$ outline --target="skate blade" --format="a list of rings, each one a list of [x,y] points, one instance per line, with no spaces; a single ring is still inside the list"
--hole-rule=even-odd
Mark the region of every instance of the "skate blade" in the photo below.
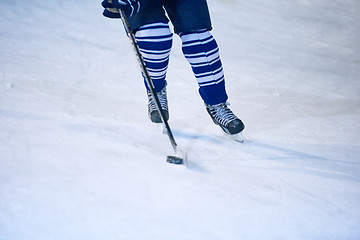
[[[230,135],[232,134],[226,134],[226,136],[232,140],[233,140],[240,143],[244,143],[244,138],[241,132],[236,134]]]

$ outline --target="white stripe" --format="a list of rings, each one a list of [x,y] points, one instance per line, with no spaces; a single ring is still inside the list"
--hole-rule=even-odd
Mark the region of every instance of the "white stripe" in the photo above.
[[[219,58],[219,54],[214,54],[214,55],[206,57],[207,56],[204,56],[196,58],[187,58],[187,59],[191,65],[194,64],[201,64],[199,63],[208,64],[213,63],[215,61]]]
[[[138,7],[137,10],[137,14],[140,10],[140,2],[137,2]]]
[[[144,26],[144,28],[152,25],[161,27],[161,28],[143,29],[140,28],[137,32],[136,31],[135,37],[154,37],[162,36],[173,35],[171,32],[169,27],[168,24],[161,24],[157,23],[159,24],[149,24]],[[163,28],[165,26],[168,28]]]
[[[162,63],[166,61],[167,60],[159,60],[149,59],[144,60],[149,63]]]
[[[152,78],[161,78],[165,76],[166,75],[166,71],[164,71],[160,73],[154,73],[150,71],[150,70],[149,68],[149,73]]]
[[[205,41],[200,40],[197,42],[189,43],[185,43],[184,42],[183,47],[189,47],[193,46],[206,44],[214,40],[215,39],[211,38]]]
[[[213,61],[202,63],[204,64],[199,64],[193,65],[191,66],[196,68],[201,67],[208,66],[214,63],[220,59],[218,58],[216,59],[213,60]]]
[[[215,82],[203,83],[199,83],[200,88],[201,87],[214,85],[218,84],[223,81],[224,81],[224,78],[220,79],[219,80]]]
[[[169,58],[169,52],[168,52],[161,54],[157,54],[149,53],[141,51],[142,54],[144,58],[155,60],[163,59],[168,58]],[[161,60],[164,61],[166,60]]]
[[[197,80],[199,84],[201,83],[210,82],[220,78],[223,78],[223,71],[219,72],[221,73],[210,75],[211,76],[201,77],[196,77]]]
[[[151,71],[155,73],[156,72],[165,72],[163,71],[167,72],[166,71],[168,67],[169,66],[166,66],[160,69],[156,68],[149,68],[148,66],[149,71]]]
[[[170,41],[172,40],[172,36],[160,38],[153,39],[149,38],[150,39],[145,38],[139,39],[138,40],[139,36],[137,36],[137,42],[161,42]],[[147,37],[150,37],[148,34]]]
[[[168,23],[156,22],[157,23],[153,23],[147,24],[139,28],[139,30],[143,29],[144,28],[158,26],[162,27],[164,26],[168,26]]]
[[[207,32],[199,33],[195,33],[189,34],[182,36],[181,35],[182,42],[187,43],[185,42],[194,41],[196,40],[196,41],[200,40],[200,41],[209,37],[212,36],[209,31],[205,31]],[[212,37],[211,39],[213,39]]]
[[[209,75],[210,73],[214,74],[211,76],[214,76],[215,79],[217,79],[223,75],[223,71],[222,67],[219,68],[213,71],[210,71],[198,74],[195,74],[196,78],[199,78],[197,77],[201,78],[202,76]],[[218,72],[216,75],[213,73]]]

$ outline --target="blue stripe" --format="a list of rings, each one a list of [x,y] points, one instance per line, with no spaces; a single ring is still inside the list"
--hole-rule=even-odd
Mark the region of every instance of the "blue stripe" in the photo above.
[[[217,69],[222,69],[222,65],[220,59],[219,60],[212,64],[210,64],[203,66],[193,66],[192,64],[192,68],[195,74],[199,74],[208,72],[212,71],[213,72],[219,70]]]
[[[160,50],[164,50],[171,49],[172,43],[172,41],[158,42],[143,42],[139,41],[138,44],[139,48],[143,50],[153,50],[157,51]]]
[[[188,54],[184,54],[186,58],[191,59],[206,57],[211,57],[213,55],[218,54],[218,49],[213,50],[215,51],[211,51],[200,54],[198,53],[194,53],[190,54],[190,53]]]
[[[222,66],[221,68],[214,70],[216,71],[211,70],[207,72],[203,72],[195,73],[196,77],[202,78],[205,77],[215,75],[222,72],[223,71]]]
[[[199,44],[190,46],[184,46],[182,49],[184,53],[184,54],[188,54],[199,53],[199,48],[201,52],[208,52],[215,49],[218,49],[218,47],[215,40],[213,40],[209,42],[204,44],[204,43],[199,42]]]

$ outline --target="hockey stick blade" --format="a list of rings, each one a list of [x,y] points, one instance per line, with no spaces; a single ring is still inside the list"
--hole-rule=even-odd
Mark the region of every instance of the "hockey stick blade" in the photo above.
[[[176,155],[178,156],[169,155],[166,160],[167,162],[172,164],[183,165],[187,166],[187,156],[186,152],[181,149],[177,148],[176,151]]]
[[[176,164],[181,165],[179,164],[184,164],[184,159],[181,158],[176,156],[167,156],[166,162],[167,160],[167,162],[172,164]]]

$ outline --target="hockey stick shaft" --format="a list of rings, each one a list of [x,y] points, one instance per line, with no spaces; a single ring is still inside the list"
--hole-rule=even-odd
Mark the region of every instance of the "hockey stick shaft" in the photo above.
[[[136,41],[134,33],[130,30],[130,25],[126,16],[125,15],[124,11],[120,10],[119,9],[119,13],[125,29],[127,35],[130,39],[140,65],[141,70],[143,74],[148,87],[151,94],[154,99],[156,106],[156,107],[160,114],[161,119],[170,141],[173,148],[176,154],[178,151],[178,147],[176,142],[169,125],[167,121],[164,116],[164,112],[162,108],[158,97],[156,93],[154,85],[150,76],[143,58],[138,45]]]

